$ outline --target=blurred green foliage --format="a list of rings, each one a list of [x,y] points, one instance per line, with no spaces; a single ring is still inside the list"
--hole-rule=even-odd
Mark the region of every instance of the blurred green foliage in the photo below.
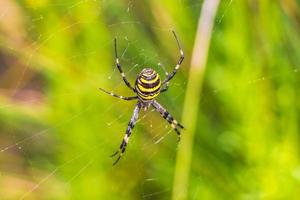
[[[169,91],[157,99],[180,121],[182,108],[198,17],[201,10],[202,1],[186,0],[148,0],[144,1],[92,0],[77,1],[25,0],[20,1],[2,0],[0,4],[0,199],[171,199],[177,144],[176,135],[158,113],[150,111],[140,113],[140,120],[135,127],[126,153],[118,165],[113,167],[109,155],[118,148],[133,110],[135,102],[124,102],[100,92],[97,88],[102,87],[125,96],[132,95],[123,82],[114,64],[113,39],[117,37],[121,63],[132,83],[137,75],[146,65],[152,67],[164,76],[163,66],[167,71],[172,71],[180,54],[170,30],[175,29],[184,48],[186,58],[178,73],[171,82]],[[298,199],[300,195],[299,129],[300,93],[300,2],[295,0],[284,1],[262,0],[243,1],[225,0],[220,3],[214,26],[202,94],[194,143],[192,164],[188,188],[188,199]]]

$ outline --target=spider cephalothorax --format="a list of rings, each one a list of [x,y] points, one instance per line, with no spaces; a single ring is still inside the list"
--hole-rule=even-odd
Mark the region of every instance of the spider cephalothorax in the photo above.
[[[117,163],[125,151],[128,143],[131,132],[138,118],[138,114],[141,108],[147,110],[152,105],[155,109],[155,110],[159,112],[164,119],[166,119],[178,135],[178,139],[180,139],[180,133],[178,129],[184,127],[174,119],[165,108],[158,103],[155,99],[159,94],[168,90],[169,82],[174,76],[179,68],[184,58],[184,54],[181,48],[176,35],[174,31],[172,31],[176,40],[180,53],[180,57],[175,68],[172,73],[166,73],[167,77],[162,81],[161,80],[159,74],[154,70],[150,68],[144,68],[141,72],[136,79],[134,88],[127,79],[123,71],[118,59],[117,51],[116,38],[115,41],[115,50],[116,64],[118,69],[121,74],[122,78],[127,86],[136,94],[136,96],[128,97],[121,96],[105,90],[101,88],[99,89],[113,96],[125,100],[132,100],[137,99],[138,101],[136,105],[131,119],[128,124],[125,135],[118,151],[115,152],[112,156],[119,154],[118,159],[113,163],[115,164]]]

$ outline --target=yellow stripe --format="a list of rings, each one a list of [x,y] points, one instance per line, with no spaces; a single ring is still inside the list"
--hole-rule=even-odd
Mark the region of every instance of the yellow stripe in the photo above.
[[[161,84],[161,80],[158,85],[156,87],[152,88],[144,88],[142,85],[138,84],[137,85],[140,91],[145,92],[152,92],[158,89],[159,87],[160,89]]]
[[[152,99],[158,95],[160,93],[158,92],[156,93],[152,96],[148,95],[150,96],[145,96],[140,94],[138,95],[142,96],[143,99],[148,99],[146,100]]]
[[[149,84],[155,83],[159,78],[158,74],[155,79],[151,80],[147,80],[142,78],[141,76],[140,79],[140,80],[142,83]]]

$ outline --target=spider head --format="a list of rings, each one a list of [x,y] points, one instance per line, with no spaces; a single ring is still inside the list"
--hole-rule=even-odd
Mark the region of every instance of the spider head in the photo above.
[[[139,98],[142,102],[148,102],[155,98],[160,92],[161,86],[161,82],[159,74],[154,70],[150,68],[144,68],[138,76],[136,80],[135,87],[137,94]]]

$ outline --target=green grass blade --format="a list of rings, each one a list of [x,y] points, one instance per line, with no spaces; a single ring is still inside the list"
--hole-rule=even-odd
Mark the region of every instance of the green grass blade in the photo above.
[[[200,97],[203,79],[209,47],[210,40],[215,17],[217,9],[219,4],[219,0],[208,0],[204,1],[200,17],[199,18],[198,25],[194,47],[193,53],[191,61],[191,66],[189,74],[189,78],[186,93],[184,106],[183,113],[183,123],[186,127],[185,133],[183,138],[179,146],[178,151],[174,180],[173,191],[173,195],[172,199],[180,200],[187,199],[187,191],[189,179],[189,175],[192,155],[193,141],[194,136],[196,128],[197,118],[199,107]]]

